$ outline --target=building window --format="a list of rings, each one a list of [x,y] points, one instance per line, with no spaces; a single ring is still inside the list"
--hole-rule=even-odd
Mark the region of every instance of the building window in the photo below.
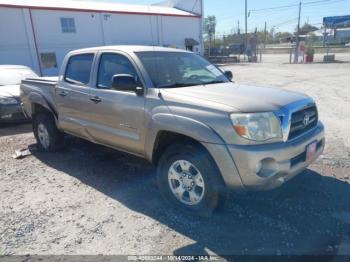
[[[57,63],[56,54],[52,52],[53,53],[40,53],[41,63],[42,68],[44,69],[57,68]]]
[[[74,18],[60,18],[62,33],[75,33],[76,31]]]

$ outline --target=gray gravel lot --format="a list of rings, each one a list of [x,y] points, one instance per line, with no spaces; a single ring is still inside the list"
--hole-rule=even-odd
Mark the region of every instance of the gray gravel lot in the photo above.
[[[279,189],[267,192],[232,193],[224,207],[208,219],[200,219],[182,214],[168,206],[157,191],[153,167],[143,160],[74,138],[67,139],[67,146],[61,153],[38,153],[29,125],[13,125],[0,128],[0,254],[124,254],[220,254],[350,254],[350,187],[349,183],[350,165],[350,63],[299,65],[284,64],[285,57],[271,55],[265,57],[262,64],[241,64],[225,67],[233,70],[237,83],[270,86],[308,93],[317,101],[321,118],[327,127],[327,146],[323,156],[306,171]],[[29,146],[32,155],[20,160],[11,158],[14,151]]]

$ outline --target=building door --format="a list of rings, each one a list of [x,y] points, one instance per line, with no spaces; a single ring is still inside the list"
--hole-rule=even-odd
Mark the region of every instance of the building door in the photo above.
[[[58,74],[58,67],[56,53],[54,52],[43,52],[45,53],[40,53],[40,63],[41,69],[43,76],[57,76]]]
[[[186,50],[193,52],[194,51],[194,47],[200,44],[199,43],[199,42],[192,38],[186,38],[185,40],[185,44]]]

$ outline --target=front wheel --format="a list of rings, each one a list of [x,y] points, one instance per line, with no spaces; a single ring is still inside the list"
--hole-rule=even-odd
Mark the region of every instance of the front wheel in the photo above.
[[[159,189],[166,199],[176,207],[201,215],[208,215],[215,209],[226,196],[226,189],[215,163],[206,150],[200,146],[196,145],[176,144],[168,147],[163,154],[158,164],[157,171],[157,177]]]

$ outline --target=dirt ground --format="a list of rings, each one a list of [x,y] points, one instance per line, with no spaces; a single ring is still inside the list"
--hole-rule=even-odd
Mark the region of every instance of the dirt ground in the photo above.
[[[232,193],[224,207],[210,218],[200,219],[182,214],[168,206],[162,199],[156,187],[153,167],[143,160],[74,138],[68,138],[66,147],[62,152],[49,154],[37,152],[29,125],[13,125],[0,128],[0,254],[92,254],[127,255],[154,254],[274,254],[350,254],[350,187],[349,183],[350,165],[350,63],[298,65],[288,65],[283,57],[270,55],[265,57],[262,64],[241,64],[225,67],[233,70],[236,83],[270,86],[303,92],[313,97],[318,104],[320,116],[326,127],[327,146],[323,156],[306,171],[279,189],[267,192]],[[20,160],[11,158],[16,149],[28,147],[33,154]]]

